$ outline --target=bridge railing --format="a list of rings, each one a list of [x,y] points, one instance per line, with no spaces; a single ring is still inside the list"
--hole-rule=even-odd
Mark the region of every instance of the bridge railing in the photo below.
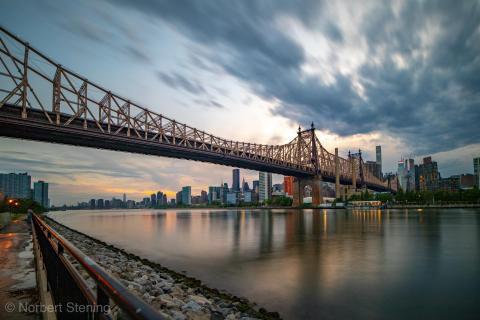
[[[50,310],[55,310],[57,319],[114,319],[118,318],[141,319],[162,319],[159,313],[132,293],[101,267],[48,225],[37,215],[33,214],[32,218],[34,242],[38,245],[46,275],[48,287],[53,300],[53,305]],[[77,268],[83,268],[95,283],[96,288],[92,289]]]

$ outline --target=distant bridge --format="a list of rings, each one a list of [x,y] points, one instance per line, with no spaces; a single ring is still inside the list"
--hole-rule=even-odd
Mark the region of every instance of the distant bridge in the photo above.
[[[295,137],[288,143],[281,145],[268,145],[235,141],[222,138],[194,128],[154,112],[112,92],[63,67],[7,30],[0,27],[0,135],[10,137],[65,144],[201,161],[293,176],[298,180],[316,177],[324,181],[336,182],[338,188],[339,184],[363,187],[379,191],[392,191],[388,183],[378,178],[364,166],[361,156],[351,156],[346,159],[327,151],[316,136],[314,126],[306,130],[299,129]]]

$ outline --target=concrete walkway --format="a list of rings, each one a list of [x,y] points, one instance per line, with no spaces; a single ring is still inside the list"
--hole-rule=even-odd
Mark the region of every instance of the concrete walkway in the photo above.
[[[33,319],[40,319],[40,314],[21,312],[20,306],[34,305],[38,304],[37,298],[35,273],[32,249],[32,241],[29,226],[22,218],[15,218],[7,225],[0,230],[0,319],[12,320]]]

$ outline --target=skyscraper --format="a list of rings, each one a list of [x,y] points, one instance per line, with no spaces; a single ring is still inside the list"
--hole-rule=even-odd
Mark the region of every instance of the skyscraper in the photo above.
[[[156,207],[157,205],[157,196],[154,192],[152,195],[151,193],[150,200],[151,198],[150,204],[151,202],[151,207]]]
[[[242,191],[245,192],[250,190],[248,183],[248,182],[245,181],[245,179],[243,179],[242,186]]]
[[[15,198],[26,199],[31,198],[31,176],[26,173],[14,174],[16,173],[11,173],[7,174],[0,174],[0,191],[3,192],[6,197]]]
[[[123,205],[125,206],[127,202],[126,193],[123,193]]]
[[[474,173],[474,174],[476,178],[476,186],[480,188],[480,157],[478,157],[473,159]]]
[[[291,176],[284,176],[284,192],[288,195],[293,195],[293,179],[295,179]]]
[[[233,169],[232,172],[232,191],[236,192],[240,191],[240,170],[238,169]]]
[[[222,187],[213,186],[209,186],[208,198],[208,202],[211,203],[216,201],[220,201],[221,203],[221,191]]]
[[[39,181],[34,183],[33,196],[33,200],[40,204],[42,207],[47,208],[49,207],[48,188],[48,183],[47,183],[43,181]]]
[[[205,190],[201,190],[201,193],[200,197],[201,203],[208,203],[208,194]]]
[[[191,199],[191,186],[186,186],[182,188],[182,204],[186,205],[190,205],[192,204]]]
[[[226,183],[224,183],[222,187],[221,185],[220,195],[220,199],[222,203],[226,203],[227,199],[227,195],[229,191],[228,184]]]
[[[379,145],[380,146],[376,146],[376,162],[378,167],[377,168],[378,172],[376,172],[378,178],[383,176],[382,161],[381,146]]]
[[[434,192],[438,190],[440,175],[438,171],[438,167],[437,162],[434,161],[433,162],[431,156],[423,158],[423,163],[418,166],[418,174],[417,174],[419,181],[418,186],[419,184],[419,191],[427,191]]]
[[[163,192],[159,191],[157,193],[157,206],[165,205],[166,204],[163,200],[164,196]]]
[[[259,190],[259,180],[254,180],[252,183],[252,190],[258,193],[259,192],[258,188]]]
[[[414,163],[414,159],[401,159],[398,164],[398,171],[397,171],[399,187],[404,191],[414,191],[416,188],[416,178],[418,175],[416,171],[418,167],[416,167]]]
[[[176,193],[176,204],[178,205],[182,204],[182,191],[180,191]]]
[[[261,203],[266,201],[267,200],[271,199],[272,187],[272,174],[267,172],[259,172],[259,202]]]

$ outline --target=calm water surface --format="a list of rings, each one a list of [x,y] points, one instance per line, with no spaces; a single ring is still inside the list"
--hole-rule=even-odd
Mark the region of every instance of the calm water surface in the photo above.
[[[270,310],[277,311],[286,319],[480,319],[480,209],[416,211],[390,210],[385,211],[305,210],[164,210],[69,211],[51,214],[59,221],[82,232],[179,271],[183,270],[210,286],[225,289],[237,295],[245,296]]]

